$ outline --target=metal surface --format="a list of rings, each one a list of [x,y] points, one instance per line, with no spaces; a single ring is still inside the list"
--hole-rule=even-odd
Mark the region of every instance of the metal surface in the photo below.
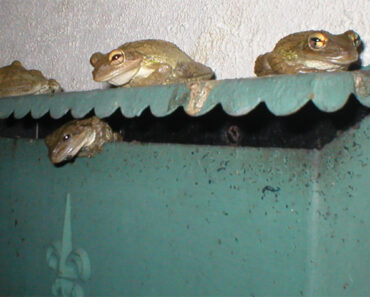
[[[91,159],[81,158],[60,167],[53,166],[47,158],[47,151],[43,142],[0,138],[0,296],[49,295],[56,276],[46,260],[47,249],[54,240],[62,238],[67,192],[71,195],[71,227],[73,231],[73,245],[84,249],[91,265],[91,278],[80,284],[87,296],[349,296],[366,296],[370,291],[368,275],[370,264],[369,213],[370,209],[369,200],[370,117],[366,117],[357,128],[344,133],[322,150],[271,149],[122,143],[106,144],[103,153]]]
[[[130,89],[122,88],[50,95],[24,96],[0,99],[0,118],[5,118],[14,113],[15,118],[22,118],[29,113],[35,118],[40,118],[48,112],[54,118],[60,118],[70,110],[74,118],[81,118],[93,109],[96,115],[101,118],[109,116],[118,109],[128,118],[138,116],[148,107],[155,116],[165,116],[182,106],[189,115],[196,116],[202,115],[214,108],[217,104],[221,104],[225,112],[231,115],[238,116],[246,114],[253,110],[256,106],[263,102],[274,115],[286,115],[294,113],[305,105],[311,99],[321,111],[332,112],[338,110],[345,104],[350,94],[354,94],[361,104],[370,107],[370,65],[360,71],[328,73],[316,73],[301,75],[283,75],[261,78],[253,78],[216,81],[209,81],[187,85],[181,84]]]

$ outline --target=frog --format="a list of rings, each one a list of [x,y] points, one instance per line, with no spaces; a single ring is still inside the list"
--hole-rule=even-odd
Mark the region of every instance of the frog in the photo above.
[[[131,42],[126,43],[106,54],[98,52],[93,54],[90,59],[90,63],[94,68],[93,73],[93,79],[98,82],[107,82],[112,85],[122,87],[139,87],[155,85],[164,85],[176,83],[184,83],[193,81],[208,80],[215,78],[213,70],[207,66],[195,61],[174,44],[167,41],[155,39],[150,39]]]
[[[10,65],[0,68],[0,97],[11,97],[11,96],[46,94],[59,92],[63,91],[60,85],[55,79],[49,79],[45,78],[41,71],[35,70],[29,70],[25,69],[19,60],[14,60]]]
[[[257,76],[261,76],[281,74],[291,74],[319,72],[347,71],[350,66],[358,61],[361,50],[361,40],[359,36],[356,32],[349,30],[341,34],[335,35],[323,30],[311,30],[291,34],[278,41],[273,50],[258,57],[255,62],[254,72]]]
[[[48,155],[51,162],[55,164],[71,160],[77,156],[80,157],[92,157],[97,153],[101,153],[103,148],[104,143],[110,142],[121,141],[123,138],[118,132],[113,132],[110,126],[96,116],[91,117],[86,119],[69,121],[50,134],[45,139],[45,143],[48,148]]]

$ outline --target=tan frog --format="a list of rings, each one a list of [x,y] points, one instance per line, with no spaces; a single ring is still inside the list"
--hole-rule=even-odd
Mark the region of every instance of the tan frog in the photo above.
[[[330,71],[336,71],[347,70],[350,65],[358,60],[361,42],[359,35],[351,30],[338,35],[334,35],[324,31],[308,31],[295,33],[282,38],[276,45],[272,52],[266,53],[258,57],[255,63],[254,73],[259,76],[278,74],[289,74],[315,72]]]
[[[53,93],[58,92],[63,90],[57,81],[53,79],[46,79],[40,71],[36,70],[29,70],[25,69],[19,61],[15,61],[10,65],[0,68],[0,97],[17,96],[24,95]]]
[[[104,143],[122,140],[122,136],[117,133],[113,132],[109,125],[98,118],[99,117],[94,116],[83,120],[73,120],[63,125],[45,138],[45,142],[49,150],[49,157],[52,163],[54,164],[69,160],[73,158],[77,155],[80,157],[90,157],[94,156],[96,152],[101,152]]]
[[[163,85],[175,83],[210,79],[214,78],[214,73],[212,69],[200,63],[196,62],[172,43],[161,40],[143,40],[126,43],[105,55],[101,53],[94,53],[89,60],[94,67],[93,74],[94,80],[99,82],[106,81],[115,86],[132,87],[155,85]]]

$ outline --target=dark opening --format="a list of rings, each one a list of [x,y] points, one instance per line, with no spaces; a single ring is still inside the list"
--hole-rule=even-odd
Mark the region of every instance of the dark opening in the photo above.
[[[332,113],[326,113],[319,110],[310,102],[295,114],[289,116],[279,117],[272,115],[263,103],[247,115],[238,117],[228,116],[219,105],[205,115],[198,117],[190,117],[180,108],[168,116],[160,118],[153,116],[147,108],[140,117],[126,119],[118,110],[104,121],[109,123],[114,130],[120,132],[124,137],[124,141],[132,141],[162,143],[197,144],[265,147],[302,148],[321,148],[345,130],[354,126],[369,114],[370,109],[363,106],[352,96],[345,106],[339,111]],[[56,120],[47,115],[37,120],[32,119],[29,115],[19,120],[12,117],[0,121],[0,137],[11,137],[36,138],[36,133],[39,138],[43,138],[57,128],[66,122],[73,119],[71,115],[67,114],[63,118]],[[93,116],[92,112],[85,117]]]

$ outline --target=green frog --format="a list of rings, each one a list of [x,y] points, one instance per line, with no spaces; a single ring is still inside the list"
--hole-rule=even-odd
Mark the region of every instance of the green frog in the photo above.
[[[52,163],[56,164],[61,162],[70,160],[76,156],[83,157],[93,157],[97,151],[101,153],[104,143],[118,141],[122,140],[121,135],[112,131],[111,127],[106,123],[95,116],[81,120],[73,120],[60,127],[45,138],[45,142],[49,151],[49,157]]]
[[[163,85],[175,83],[213,79],[215,75],[211,68],[195,61],[181,50],[175,44],[162,40],[142,40],[123,44],[118,48],[113,50],[107,54],[95,53],[91,56],[90,61],[94,68],[93,73],[93,79],[98,82],[106,81],[111,84],[116,86],[131,87],[137,87],[155,85]]]
[[[288,74],[331,71],[340,71],[347,70],[352,63],[358,62],[361,42],[359,35],[350,29],[342,34],[334,35],[325,31],[307,31],[295,33],[282,38],[276,45],[272,52],[269,52],[259,56],[256,61],[254,71],[257,76],[261,76],[279,74]]]
[[[18,96],[22,95],[41,94],[53,93],[58,92],[63,90],[60,85],[55,79],[46,79],[40,71],[36,70],[29,70],[25,69],[19,61],[15,61],[10,65],[0,68],[0,97]]]

